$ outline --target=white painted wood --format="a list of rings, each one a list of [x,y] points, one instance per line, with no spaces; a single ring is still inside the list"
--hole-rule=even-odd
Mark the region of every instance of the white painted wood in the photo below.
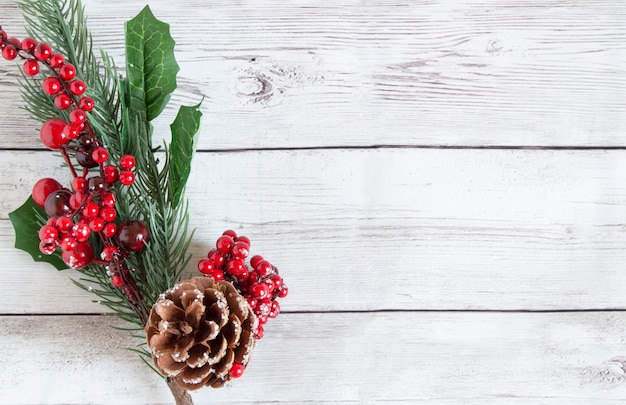
[[[626,314],[593,312],[557,314],[460,313],[419,313],[285,314],[269,323],[267,335],[255,348],[253,359],[244,376],[224,390],[204,389],[193,394],[197,404],[247,403],[348,403],[459,404],[615,404],[626,401],[624,332]],[[137,403],[172,403],[166,385],[136,357],[123,349],[135,342],[124,332],[107,327],[110,317],[0,317],[0,369],[0,404],[21,404],[95,403],[104,404]]]
[[[383,150],[275,151],[236,153],[200,153],[194,161],[188,192],[192,224],[199,228],[192,247],[197,262],[223,230],[232,228],[251,237],[253,253],[261,253],[277,265],[292,290],[283,307],[288,310],[465,309],[574,309],[625,308],[626,264],[626,152],[622,151]],[[45,265],[35,266],[25,254],[14,250],[10,223],[0,220],[0,246],[5,265],[0,267],[0,277],[13,287],[0,296],[0,307],[4,313],[99,312],[99,307],[86,305],[86,298],[71,288],[67,294],[68,277]],[[7,212],[20,204],[37,178],[52,174],[66,175],[65,168],[52,169],[60,160],[48,152],[17,152],[4,155],[0,168],[8,183],[1,184],[0,218],[7,218]],[[33,301],[31,289],[39,292]]]
[[[300,147],[389,144],[398,145],[623,145],[626,131],[626,69],[626,3],[607,0],[570,2],[558,0],[537,1],[497,0],[466,1],[450,0],[401,2],[386,0],[355,2],[346,0],[325,2],[309,1],[208,1],[150,2],[156,16],[171,23],[181,69],[178,88],[171,107],[157,124],[157,136],[169,133],[168,127],[179,103],[196,104],[204,94],[204,133],[199,148],[208,149]],[[0,109],[14,112],[0,114],[0,126],[8,136],[0,137],[1,147],[40,147],[36,125],[14,107],[21,103],[15,82],[19,72],[10,62],[0,63]],[[96,45],[107,49],[123,66],[123,23],[142,9],[144,2],[85,0]],[[13,34],[23,35],[23,19],[13,2],[1,2],[2,25]]]

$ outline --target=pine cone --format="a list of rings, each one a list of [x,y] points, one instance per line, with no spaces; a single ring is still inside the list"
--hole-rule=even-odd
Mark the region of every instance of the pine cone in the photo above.
[[[196,277],[189,280],[182,281],[161,295],[153,307],[145,328],[148,344],[151,350],[156,367],[163,375],[173,380],[181,387],[187,390],[195,390],[204,386],[221,387],[232,378],[230,371],[235,363],[240,371],[247,366],[255,341],[253,336],[257,323],[257,319],[246,300],[241,296],[229,281],[216,281],[208,277]]]

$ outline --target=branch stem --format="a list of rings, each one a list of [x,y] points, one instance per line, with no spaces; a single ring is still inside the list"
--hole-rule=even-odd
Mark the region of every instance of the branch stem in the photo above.
[[[168,378],[167,380],[167,384],[171,391],[175,399],[176,405],[194,405],[193,400],[190,394],[185,390],[180,387],[172,380]]]

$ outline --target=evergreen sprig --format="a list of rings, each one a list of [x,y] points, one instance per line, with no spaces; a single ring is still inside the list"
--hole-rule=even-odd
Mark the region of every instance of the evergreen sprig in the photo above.
[[[102,50],[97,57],[93,49],[92,37],[87,27],[84,9],[79,0],[24,0],[19,4],[23,11],[28,34],[37,40],[47,42],[77,68],[77,76],[87,83],[88,95],[94,99],[96,107],[90,114],[89,122],[114,161],[124,154],[132,154],[136,160],[136,179],[131,187],[116,187],[117,200],[117,222],[122,223],[128,220],[140,220],[146,224],[150,233],[150,241],[144,250],[130,255],[126,260],[141,295],[143,307],[150,309],[161,293],[178,281],[191,256],[188,251],[193,231],[189,229],[188,207],[182,195],[196,143],[200,117],[199,105],[191,107],[181,107],[177,119],[172,125],[172,148],[165,144],[160,152],[152,143],[152,126],[150,121],[158,115],[175,87],[175,75],[178,70],[173,54],[174,43],[169,34],[169,27],[155,18],[147,7],[127,25],[127,49],[135,45],[132,41],[148,32],[159,31],[161,42],[143,42],[143,50],[150,53],[150,47],[164,47],[167,60],[137,60],[145,56],[135,54],[132,61],[126,60],[127,79],[119,74],[112,59]],[[144,317],[121,290],[113,285],[103,266],[90,265],[81,270],[81,278],[73,283],[97,296],[97,301],[108,308],[116,316],[143,329]],[[32,117],[41,122],[56,116],[67,119],[67,112],[59,111],[49,97],[42,93],[39,81],[24,77],[22,81],[22,96]],[[143,88],[141,82],[163,84],[164,90]],[[171,65],[163,74],[152,68],[151,63]],[[103,244],[93,235],[90,241],[97,253]],[[150,89],[151,100],[142,100],[136,96]],[[138,72],[133,68],[140,63],[147,69]],[[42,226],[47,218],[41,216],[39,220]],[[147,354],[143,349],[137,349],[138,353]]]

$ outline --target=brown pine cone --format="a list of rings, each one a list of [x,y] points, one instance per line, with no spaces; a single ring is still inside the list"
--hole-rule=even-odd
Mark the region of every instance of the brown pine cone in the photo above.
[[[246,301],[228,281],[216,281],[208,277],[196,277],[180,282],[160,296],[152,309],[145,328],[148,345],[152,353],[154,362],[158,370],[165,376],[173,380],[181,387],[187,390],[195,390],[204,386],[221,387],[232,378],[230,372],[234,365],[239,372],[247,366],[255,341],[253,336],[257,323],[257,319]]]

